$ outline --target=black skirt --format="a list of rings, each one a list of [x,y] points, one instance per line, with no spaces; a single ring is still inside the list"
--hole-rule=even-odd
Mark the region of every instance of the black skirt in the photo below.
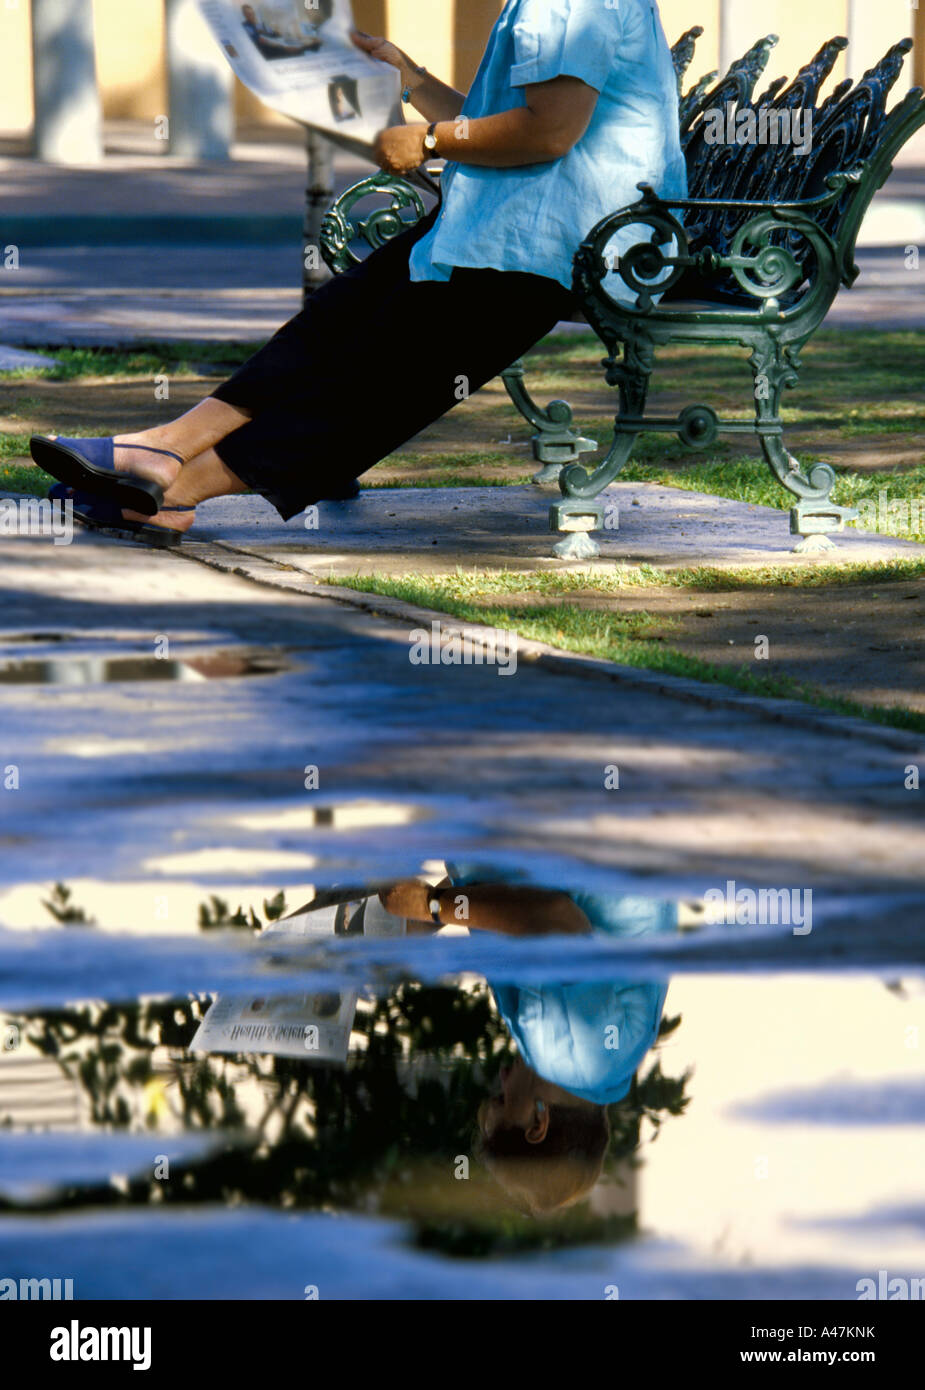
[[[440,211],[437,207],[420,224],[369,255],[365,261],[320,287],[302,310],[212,395],[247,412],[254,417],[217,444],[216,453],[241,481],[272,503],[286,521],[375,465],[515,361],[573,310],[573,294],[551,278],[519,272],[457,268],[446,282],[409,280],[409,258],[413,245],[429,230]]]

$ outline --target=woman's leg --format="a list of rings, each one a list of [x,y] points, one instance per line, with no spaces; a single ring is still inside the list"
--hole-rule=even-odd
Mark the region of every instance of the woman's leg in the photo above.
[[[180,469],[174,480],[165,491],[163,509],[154,516],[145,516],[126,510],[122,514],[126,518],[184,533],[189,530],[195,519],[195,513],[189,510],[177,511],[173,508],[195,508],[199,503],[213,498],[246,492],[249,487],[227,468],[213,448],[208,448],[193,458]]]
[[[146,449],[132,449],[135,444],[165,450],[178,455],[185,464],[205,453],[229,434],[251,419],[251,415],[239,408],[209,396],[176,420],[142,431],[114,436],[116,447],[114,455],[116,470],[156,481],[166,488],[173,487],[181,469],[181,464],[160,455],[148,453]]]
[[[353,331],[362,332],[363,318],[375,317],[397,282],[406,279],[411,248],[431,225],[433,214],[405,234],[389,242],[357,266],[318,289],[304,309],[285,325],[216,391],[179,418],[144,431],[114,436],[116,469],[155,481],[165,488],[164,507],[193,506],[210,498],[244,492],[250,489],[215,451],[215,447],[259,414],[266,419],[290,413],[293,400],[299,402],[299,414],[333,408],[339,394],[335,386],[332,398],[330,374],[340,356],[353,353]],[[124,517],[183,532],[193,524],[194,513],[163,511],[152,517],[125,510]],[[131,448],[134,443],[179,454],[183,466],[171,459]],[[348,481],[346,477],[327,493],[337,495]],[[280,420],[285,434],[292,436],[294,425]]]
[[[454,271],[450,280],[411,282],[406,273],[361,317],[336,324],[322,354],[315,341],[306,344],[311,368],[296,376],[302,387],[224,438],[214,448],[230,472],[268,500],[286,521],[345,481],[361,475],[508,367],[574,309],[572,293],[550,279],[518,272],[468,269]],[[242,370],[241,396],[237,395],[235,377],[227,384],[230,396],[249,404],[248,390],[260,388],[250,373],[263,365],[261,354]],[[289,349],[298,356],[298,340],[290,336]],[[286,329],[298,332],[297,320]]]
[[[186,460],[182,468],[166,459],[171,474],[165,506],[193,506],[207,498],[250,490],[261,493],[287,520],[364,472],[506,368],[572,310],[572,295],[555,281],[518,272],[457,269],[448,281],[411,282],[407,270],[411,248],[427,223],[392,241],[357,267],[318,290],[307,306],[210,397],[178,420],[119,440],[170,448]],[[162,511],[153,521],[182,531],[191,526],[193,513]]]

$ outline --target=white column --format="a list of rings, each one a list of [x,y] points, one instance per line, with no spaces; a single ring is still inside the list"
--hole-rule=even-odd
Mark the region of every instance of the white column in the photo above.
[[[719,0],[719,75],[721,79],[726,73],[730,65],[737,57],[742,56],[736,50],[734,39],[734,18],[733,14],[734,0]]]
[[[845,32],[850,44],[846,54],[847,76],[856,82],[865,69],[861,47],[862,42],[860,29],[861,13],[861,0],[848,0],[847,22]]]
[[[35,103],[34,146],[36,156],[43,161],[65,164],[98,163],[102,157],[102,115],[96,76],[92,6],[88,0],[32,0],[32,44]]]
[[[196,0],[166,0],[165,26],[168,81],[169,153],[191,160],[228,160],[234,133],[234,117],[232,99],[233,76],[229,64],[201,16]]]

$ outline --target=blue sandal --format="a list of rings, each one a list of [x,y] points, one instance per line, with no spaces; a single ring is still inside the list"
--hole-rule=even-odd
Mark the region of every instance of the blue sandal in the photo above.
[[[130,447],[173,458],[182,464],[182,458],[171,451],[138,445],[115,446],[112,438],[77,439],[61,437],[54,439],[34,435],[30,441],[31,456],[39,466],[63,483],[81,491],[118,503],[118,507],[152,516],[162,509],[164,490],[159,484],[127,473],[116,473],[114,461],[114,447]]]
[[[71,487],[62,482],[51,487],[47,495],[51,501],[71,502],[73,519],[86,528],[116,535],[124,535],[160,546],[178,545],[185,533],[124,518],[122,514],[122,504]],[[166,512],[192,512],[196,510],[195,506],[162,506],[160,510]]]

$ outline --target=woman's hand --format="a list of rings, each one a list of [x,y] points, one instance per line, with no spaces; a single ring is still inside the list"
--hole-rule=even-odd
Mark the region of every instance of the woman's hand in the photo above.
[[[429,126],[418,123],[409,125],[391,127],[380,132],[376,139],[373,150],[373,156],[376,162],[384,171],[397,174],[406,174],[417,170],[424,161],[425,151],[423,141]]]
[[[374,37],[362,31],[352,30],[351,37],[353,44],[376,60],[384,62],[399,69],[408,64],[408,58],[397,46],[383,37]]]
[[[431,891],[427,885],[415,880],[403,880],[379,892],[379,900],[383,907],[394,916],[420,922],[432,923],[428,904]]]
[[[383,37],[375,37],[358,30],[353,30],[351,36],[353,44],[371,57],[395,67],[400,73],[403,90],[421,115],[430,123],[455,119],[463,108],[465,96],[436,78],[414,63],[407,53]],[[391,172],[401,172],[384,165]],[[414,167],[421,163],[420,157]]]

